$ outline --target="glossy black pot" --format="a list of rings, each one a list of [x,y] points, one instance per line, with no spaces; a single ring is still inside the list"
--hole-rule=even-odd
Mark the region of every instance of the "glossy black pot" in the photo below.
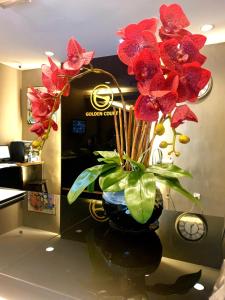
[[[110,226],[118,230],[123,231],[136,233],[144,231],[155,230],[160,226],[158,220],[162,212],[163,208],[163,200],[161,192],[157,189],[155,204],[153,212],[149,220],[145,224],[141,224],[136,221],[131,215],[126,205],[124,196],[124,192],[103,192],[103,206],[107,216],[109,217],[109,222]]]

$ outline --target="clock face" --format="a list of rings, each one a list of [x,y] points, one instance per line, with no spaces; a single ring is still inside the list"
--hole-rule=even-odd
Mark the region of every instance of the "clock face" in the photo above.
[[[211,92],[212,86],[213,81],[212,83],[212,77],[211,77],[206,85],[199,93],[198,97],[198,101],[195,103],[198,103],[205,98],[205,96],[209,94]]]
[[[175,226],[178,233],[183,239],[191,241],[197,241],[201,239],[206,236],[207,230],[207,226],[206,222],[203,217],[197,214],[189,213],[186,213],[182,214],[177,218]]]

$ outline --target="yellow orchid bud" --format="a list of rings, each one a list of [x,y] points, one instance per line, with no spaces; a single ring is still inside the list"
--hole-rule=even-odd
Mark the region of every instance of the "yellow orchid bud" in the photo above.
[[[175,153],[176,158],[177,157],[179,157],[181,153],[177,151]]]
[[[38,140],[34,140],[32,143],[32,147],[35,148],[36,148],[40,147],[42,142]]]
[[[179,142],[183,144],[185,144],[189,143],[190,139],[188,136],[184,135],[180,135],[179,138]]]
[[[48,137],[48,135],[46,134],[44,134],[41,136],[42,140],[46,140]]]
[[[165,141],[162,141],[159,145],[160,148],[166,148],[168,145],[169,144]]]
[[[155,130],[155,134],[160,136],[164,134],[165,130],[165,128],[163,124],[161,123],[160,123],[156,125]]]

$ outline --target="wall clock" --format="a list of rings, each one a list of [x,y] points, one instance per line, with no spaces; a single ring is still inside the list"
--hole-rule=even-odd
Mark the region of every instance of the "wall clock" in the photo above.
[[[198,101],[195,103],[198,103],[204,99],[211,91],[213,83],[212,76],[206,85],[199,93],[198,97]]]
[[[207,229],[208,231],[206,220],[201,215],[193,213],[184,213],[180,215],[179,215],[176,220],[175,225],[176,230],[179,236],[184,239],[190,241],[198,241],[204,238],[207,234]]]

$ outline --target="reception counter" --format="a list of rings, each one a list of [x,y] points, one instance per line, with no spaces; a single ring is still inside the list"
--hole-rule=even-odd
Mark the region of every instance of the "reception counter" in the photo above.
[[[91,199],[80,199],[70,207],[65,196],[49,195],[45,194],[41,196],[36,193],[28,192],[21,200],[8,206],[20,205],[20,224],[12,230],[0,235],[0,283],[11,285],[20,297],[14,298],[13,289],[1,289],[1,296],[7,299],[32,299],[32,292],[36,295],[36,299],[81,299],[85,300],[94,299],[177,299],[208,299],[212,292],[213,286],[217,278],[224,256],[223,236],[224,232],[224,218],[211,216],[204,216],[208,227],[207,235],[200,241],[188,241],[181,238],[175,228],[175,223],[181,212],[165,210],[160,218],[159,227],[155,232],[147,232],[140,234],[126,234],[111,228],[108,222],[98,222],[91,217],[89,210]],[[60,234],[53,230],[58,222],[60,226]],[[192,287],[197,283],[201,284],[204,290],[197,290],[198,286]]]

